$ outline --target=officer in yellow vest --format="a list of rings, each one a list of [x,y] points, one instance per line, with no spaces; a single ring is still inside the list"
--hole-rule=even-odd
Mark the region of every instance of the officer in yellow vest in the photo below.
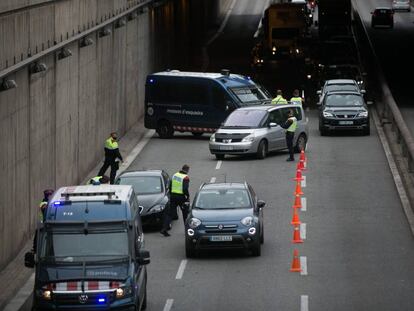
[[[300,94],[298,89],[295,89],[293,93],[293,97],[290,99],[290,103],[292,104],[296,104],[301,105],[305,102],[304,101],[302,97],[300,97]]]
[[[282,92],[279,88],[277,91],[277,95],[276,97],[272,99],[271,104],[286,104],[288,103],[286,99],[283,97]]]
[[[288,114],[287,119],[284,125],[281,126],[285,129],[286,129],[286,141],[289,152],[289,157],[286,161],[294,161],[294,150],[293,143],[295,134],[297,127],[297,120],[292,110],[289,110]]]
[[[119,149],[117,141],[117,133],[113,132],[110,136],[105,142],[105,146],[104,148],[105,154],[105,158],[103,166],[102,166],[97,175],[99,176],[103,176],[110,165],[111,169],[110,174],[110,184],[113,184],[115,179],[116,173],[119,167],[118,168],[118,163],[116,160],[117,158],[121,160],[123,163],[123,159],[119,151]]]
[[[171,179],[170,186],[170,203],[168,209],[164,211],[164,220],[163,227],[160,233],[167,237],[171,235],[166,231],[170,229],[171,220],[178,206],[179,206],[182,212],[183,220],[185,222],[187,218],[189,212],[188,208],[189,208],[188,204],[184,203],[189,202],[190,198],[189,191],[189,178],[188,173],[190,168],[186,163],[180,171],[174,174]]]
[[[105,175],[101,176],[98,176],[91,178],[87,184],[98,185],[104,184],[108,184],[109,182],[109,177]]]

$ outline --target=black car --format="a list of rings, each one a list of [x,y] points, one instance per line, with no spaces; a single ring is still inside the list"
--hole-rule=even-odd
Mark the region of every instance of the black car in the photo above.
[[[325,94],[321,103],[319,118],[319,129],[321,136],[327,135],[330,131],[337,130],[361,130],[364,135],[370,135],[370,121],[368,109],[362,94],[360,92],[346,91],[336,91],[334,92],[329,92]]]
[[[126,185],[132,185],[137,196],[140,207],[140,214],[143,225],[162,225],[162,218],[164,210],[169,203],[169,190],[170,178],[167,172],[163,170],[139,170],[135,171],[128,171],[124,172],[116,179],[115,184]]]
[[[394,24],[394,20],[393,15],[394,15],[394,11],[392,8],[388,7],[378,7],[372,12],[370,13],[372,14],[371,21],[371,27],[382,26],[388,26],[389,28],[393,28]]]
[[[252,187],[246,183],[217,183],[215,184],[203,184],[197,193],[192,204],[189,216],[185,224],[185,242],[186,256],[190,258],[196,256],[198,250],[219,249],[246,249],[251,251],[253,256],[261,256],[261,245],[264,241],[263,220],[263,209],[265,202],[258,199]]]

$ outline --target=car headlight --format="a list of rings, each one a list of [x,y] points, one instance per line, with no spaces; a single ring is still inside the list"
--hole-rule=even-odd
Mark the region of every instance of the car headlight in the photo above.
[[[124,286],[117,288],[115,292],[116,292],[116,298],[118,298],[118,299],[126,297],[131,296],[132,292],[132,287],[130,286]]]
[[[242,224],[246,226],[252,226],[254,222],[254,221],[253,217],[250,216],[243,218],[241,221]]]
[[[213,142],[215,142],[215,134],[212,134],[210,137],[210,141]]]
[[[333,117],[334,116],[331,112],[323,111],[323,116],[326,117]]]
[[[191,218],[189,221],[189,227],[193,229],[194,229],[201,225],[201,220],[200,220],[196,218]]]
[[[358,117],[368,117],[368,111],[363,111],[359,113],[358,112]]]
[[[242,142],[253,142],[255,138],[254,135],[249,135],[245,137],[242,139]]]
[[[165,207],[165,205],[163,204],[159,204],[154,206],[150,209],[150,212],[154,213],[163,211]]]

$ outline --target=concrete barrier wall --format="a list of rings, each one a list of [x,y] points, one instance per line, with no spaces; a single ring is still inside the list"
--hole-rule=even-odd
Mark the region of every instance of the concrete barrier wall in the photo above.
[[[121,136],[142,118],[144,113],[145,79],[149,73],[167,68],[182,68],[182,64],[189,66],[188,48],[204,36],[205,26],[198,32],[196,38],[190,38],[188,28],[192,29],[198,17],[192,16],[191,1],[171,0],[159,6],[145,10],[121,27],[112,26],[110,35],[101,38],[96,32],[88,36],[94,41],[93,45],[82,47],[76,42],[66,46],[73,53],[70,57],[59,59],[56,52],[38,60],[47,66],[47,71],[33,74],[25,67],[10,76],[19,84],[17,88],[0,93],[0,142],[4,148],[0,158],[2,177],[0,181],[0,270],[12,259],[33,234],[37,222],[38,206],[44,189],[79,183],[103,157],[103,143],[111,131],[118,131]],[[49,4],[0,16],[0,70],[5,68],[72,36],[116,14],[132,1],[128,0],[62,0]],[[0,11],[24,6],[34,2],[28,1],[0,1]],[[206,16],[202,10],[197,10],[204,21],[217,16]],[[210,2],[210,13],[217,7],[217,2]]]

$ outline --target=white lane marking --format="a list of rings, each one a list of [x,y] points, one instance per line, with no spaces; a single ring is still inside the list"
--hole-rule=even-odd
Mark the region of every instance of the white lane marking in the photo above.
[[[309,311],[309,299],[308,295],[301,295],[301,302],[300,311]]]
[[[373,116],[374,122],[384,150],[385,154],[387,158],[388,162],[400,199],[402,206],[409,224],[412,233],[414,236],[414,214],[407,194],[405,190],[404,185],[393,156],[389,145],[385,135],[384,131],[380,125],[376,110],[373,110]]]
[[[186,261],[185,259],[181,261],[179,268],[176,275],[176,279],[182,279],[183,275],[185,269],[187,264],[187,259]]]
[[[208,46],[217,39],[217,38],[223,31],[225,27],[237,1],[238,0],[233,0],[232,4],[231,5],[226,14],[225,18],[222,23],[220,27],[216,33],[214,35],[206,44],[206,46]]]
[[[215,183],[216,179],[216,177],[212,177],[210,181],[210,183]]]
[[[306,238],[306,223],[301,223],[300,226],[300,233],[301,239],[305,240]]]
[[[307,269],[307,257],[305,256],[300,256],[300,260],[301,268],[302,271],[301,272],[300,271],[301,275],[306,275],[308,274]]]
[[[20,310],[23,305],[27,300],[30,295],[32,294],[34,285],[35,274],[33,273],[25,284],[18,292],[14,298],[10,301],[4,309],[4,311],[16,311]]]
[[[302,206],[301,211],[306,211],[307,209],[307,201],[306,197],[302,197],[301,200],[301,204]]]
[[[174,300],[175,299],[167,299],[163,309],[163,311],[167,311],[171,310]]]
[[[219,170],[220,169],[222,164],[222,160],[220,160],[217,162],[216,169],[217,170]]]
[[[306,187],[306,176],[302,176],[303,180],[301,182],[301,187]]]

